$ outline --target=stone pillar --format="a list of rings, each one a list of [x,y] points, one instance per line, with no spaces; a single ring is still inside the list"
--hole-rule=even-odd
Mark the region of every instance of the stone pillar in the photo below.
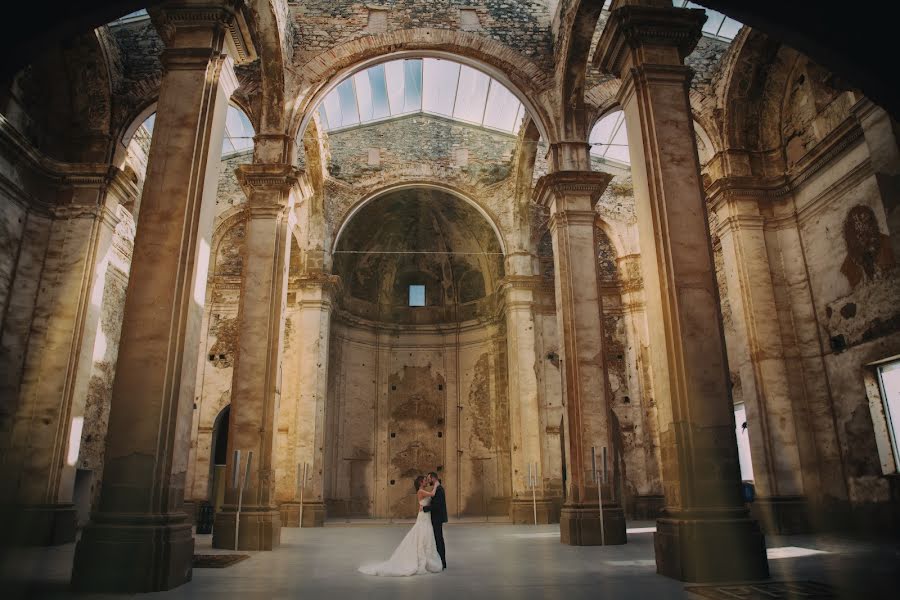
[[[77,590],[147,592],[169,589],[190,580],[194,544],[189,520],[183,509],[200,328],[204,303],[219,161],[228,98],[237,86],[231,54],[247,55],[247,49],[233,48],[244,28],[235,25],[240,18],[230,2],[170,2],[157,17],[167,48],[162,54],[163,74],[127,294],[106,445],[106,459],[99,507],[76,547],[72,583]]]
[[[12,507],[1,529],[6,540],[25,545],[50,545],[74,542],[76,533],[76,518],[73,493],[85,415],[85,407],[94,360],[95,342],[100,326],[106,270],[120,216],[116,206],[126,200],[121,181],[116,182],[118,170],[99,165],[65,165],[56,206],[52,207],[49,241],[44,257],[15,412],[8,441],[4,439],[3,488],[0,503]]]
[[[739,373],[748,419],[756,496],[752,508],[766,532],[776,534],[806,533],[810,527],[799,446],[776,303],[764,232],[764,219],[759,210],[759,199],[763,194],[743,189],[729,178],[717,180],[710,192],[711,206],[718,216],[718,235],[721,242],[726,288],[738,342],[729,350],[736,363],[728,366]]]
[[[618,98],[627,120],[648,316],[654,393],[657,398],[666,507],[655,534],[657,572],[685,581],[752,580],[768,576],[764,539],[757,522],[749,517],[742,501],[737,451],[720,312],[706,212],[688,93],[692,72],[682,62],[698,41],[705,16],[702,10],[665,7],[615,4],[598,44],[594,60],[601,70],[623,78]]]
[[[508,365],[508,382],[512,461],[512,493],[510,517],[514,524],[534,524],[536,500],[537,522],[542,524],[558,522],[554,501],[545,495],[541,441],[541,425],[536,364],[535,324],[533,312],[535,289],[541,285],[540,276],[526,275],[509,275],[502,283],[505,296],[505,305]],[[528,484],[529,468],[536,471],[534,475],[536,483],[534,497]],[[515,273],[514,265],[508,265],[508,272]],[[530,271],[531,256],[525,255],[528,265]]]
[[[599,471],[603,447],[607,448],[608,473],[612,473],[613,446],[609,428],[609,407],[606,375],[602,352],[603,334],[599,287],[596,265],[595,216],[594,205],[612,177],[608,174],[585,171],[560,171],[541,177],[535,190],[535,201],[551,209],[550,225],[554,251],[556,302],[564,389],[568,477],[566,499],[560,514],[561,541],[573,545],[601,545],[600,513],[597,484],[592,480],[591,447],[596,448]],[[605,544],[623,544],[626,540],[624,513],[619,505],[612,476],[603,487]]]
[[[238,166],[238,179],[248,197],[246,229],[243,256],[243,274],[238,319],[238,346],[233,373],[226,470],[229,478],[223,509],[216,514],[212,547],[247,550],[272,550],[280,544],[280,515],[276,502],[273,448],[275,439],[285,321],[288,261],[291,239],[288,217],[293,204],[291,192],[298,178],[295,168],[289,165],[250,164]],[[239,492],[233,480],[235,450],[241,450],[240,474],[245,477],[248,455],[252,452],[249,475],[243,491],[237,545],[234,538]]]
[[[299,376],[300,386],[296,425],[298,433],[297,438],[303,441],[297,445],[296,464],[301,464],[310,463],[310,477],[303,494],[302,519],[298,525],[302,527],[319,527],[324,525],[326,515],[325,496],[325,477],[330,467],[327,463],[326,440],[326,416],[330,329],[333,295],[339,282],[338,277],[318,271],[307,271],[299,281],[297,295],[299,330],[296,335],[304,341],[298,356],[291,358],[299,361]],[[296,489],[295,501],[282,505],[282,510],[300,519],[300,490]]]

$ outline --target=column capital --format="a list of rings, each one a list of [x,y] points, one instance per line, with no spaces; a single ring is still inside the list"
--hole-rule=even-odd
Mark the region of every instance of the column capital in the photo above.
[[[208,29],[228,34],[224,36],[213,36],[211,48],[217,51],[226,50],[237,64],[245,64],[254,61],[257,57],[247,22],[242,10],[243,0],[176,0],[168,2],[160,8],[150,11],[153,22],[160,36],[169,49],[181,45],[176,42],[176,36],[179,31]]]
[[[628,58],[632,51],[647,45],[670,47],[677,50],[677,55],[672,58],[671,64],[681,64],[686,56],[694,49],[702,34],[702,26],[706,19],[705,10],[680,8],[627,5],[612,11],[598,42],[593,58],[593,64],[603,72],[621,77]],[[634,55],[633,62],[642,62],[644,58]],[[654,55],[657,60],[661,57]]]
[[[710,210],[717,211],[725,204],[732,203],[736,201],[751,199],[757,202],[769,200],[775,200],[788,196],[791,192],[791,187],[787,179],[782,177],[768,178],[741,176],[725,176],[714,181],[706,191],[707,200],[710,206]]]
[[[533,200],[538,204],[544,207],[551,207],[555,201],[569,194],[590,196],[590,206],[594,206],[612,179],[611,174],[594,171],[557,171],[543,176],[538,180],[533,193]],[[557,211],[561,208],[557,203]]]
[[[235,170],[238,182],[245,194],[252,200],[258,194],[277,195],[283,199],[279,202],[283,206],[287,204],[286,196],[297,183],[304,172],[297,167],[287,164],[252,163],[239,165]]]

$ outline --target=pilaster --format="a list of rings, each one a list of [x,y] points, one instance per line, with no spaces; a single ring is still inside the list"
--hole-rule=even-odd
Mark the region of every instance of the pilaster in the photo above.
[[[747,412],[757,501],[753,507],[765,531],[772,534],[808,533],[810,525],[805,502],[804,468],[802,462],[779,320],[772,316],[778,314],[764,231],[764,219],[759,210],[759,202],[766,193],[744,187],[726,177],[717,181],[710,193],[710,205],[718,217],[717,235],[721,244],[726,288],[737,342],[729,351],[729,368],[739,374],[743,398]]]
[[[292,192],[299,178],[299,171],[289,164],[248,164],[237,167],[237,178],[248,198],[243,257],[243,272],[238,319],[238,346],[233,374],[226,473],[235,473],[234,450],[240,450],[243,464],[237,468],[242,474],[250,451],[253,457],[243,493],[237,545],[234,536],[240,490],[233,485],[227,487],[224,506],[216,516],[213,539],[213,547],[249,550],[272,550],[280,544],[280,513],[276,504],[273,450],[275,440],[281,359],[283,352],[288,269],[291,235],[288,220],[295,198]]]
[[[612,178],[609,174],[586,171],[557,171],[544,176],[538,181],[534,194],[535,201],[549,208],[551,213],[550,226],[554,249],[555,283],[558,329],[560,340],[565,412],[566,460],[568,472],[566,501],[561,511],[560,524],[562,543],[575,545],[623,544],[626,540],[624,514],[617,502],[618,494],[610,480],[600,488],[593,478],[590,449],[595,448],[598,460],[605,446],[611,458],[613,446],[609,428],[609,402],[603,353],[603,332],[599,285],[596,267],[595,215],[594,205]],[[598,492],[603,493],[605,536],[601,536]]]

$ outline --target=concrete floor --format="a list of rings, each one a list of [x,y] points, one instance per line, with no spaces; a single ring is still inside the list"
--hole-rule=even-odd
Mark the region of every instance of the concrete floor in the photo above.
[[[145,597],[234,599],[355,598],[405,600],[538,598],[574,600],[584,598],[697,599],[685,591],[685,584],[655,574],[652,531],[654,523],[630,523],[629,544],[610,547],[571,547],[560,544],[557,526],[515,526],[506,524],[470,523],[451,524],[445,527],[449,569],[441,574],[408,578],[381,578],[365,576],[355,571],[358,564],[387,558],[410,525],[331,525],[317,529],[282,529],[282,547],[276,552],[252,553],[252,557],[225,569],[195,569],[191,583],[166,593],[150,594]],[[897,543],[853,540],[847,538],[818,536],[794,536],[768,540],[772,580],[815,581],[835,586],[841,598],[900,598],[900,548]],[[0,572],[4,579],[0,593],[3,598],[72,598],[67,588],[74,544],[55,548],[20,551],[5,560]],[[210,536],[197,536],[197,553],[211,553]],[[812,550],[823,552],[799,557],[794,555]],[[805,550],[784,550],[789,547]]]

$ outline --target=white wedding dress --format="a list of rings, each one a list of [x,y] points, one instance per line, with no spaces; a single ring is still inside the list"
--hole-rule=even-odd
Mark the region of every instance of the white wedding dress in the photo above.
[[[360,572],[370,575],[383,576],[410,576],[441,572],[443,567],[436,545],[434,533],[429,514],[420,510],[415,523],[388,560],[382,563],[371,565],[365,565],[359,568]],[[424,507],[430,505],[431,497],[419,501],[420,506]]]

